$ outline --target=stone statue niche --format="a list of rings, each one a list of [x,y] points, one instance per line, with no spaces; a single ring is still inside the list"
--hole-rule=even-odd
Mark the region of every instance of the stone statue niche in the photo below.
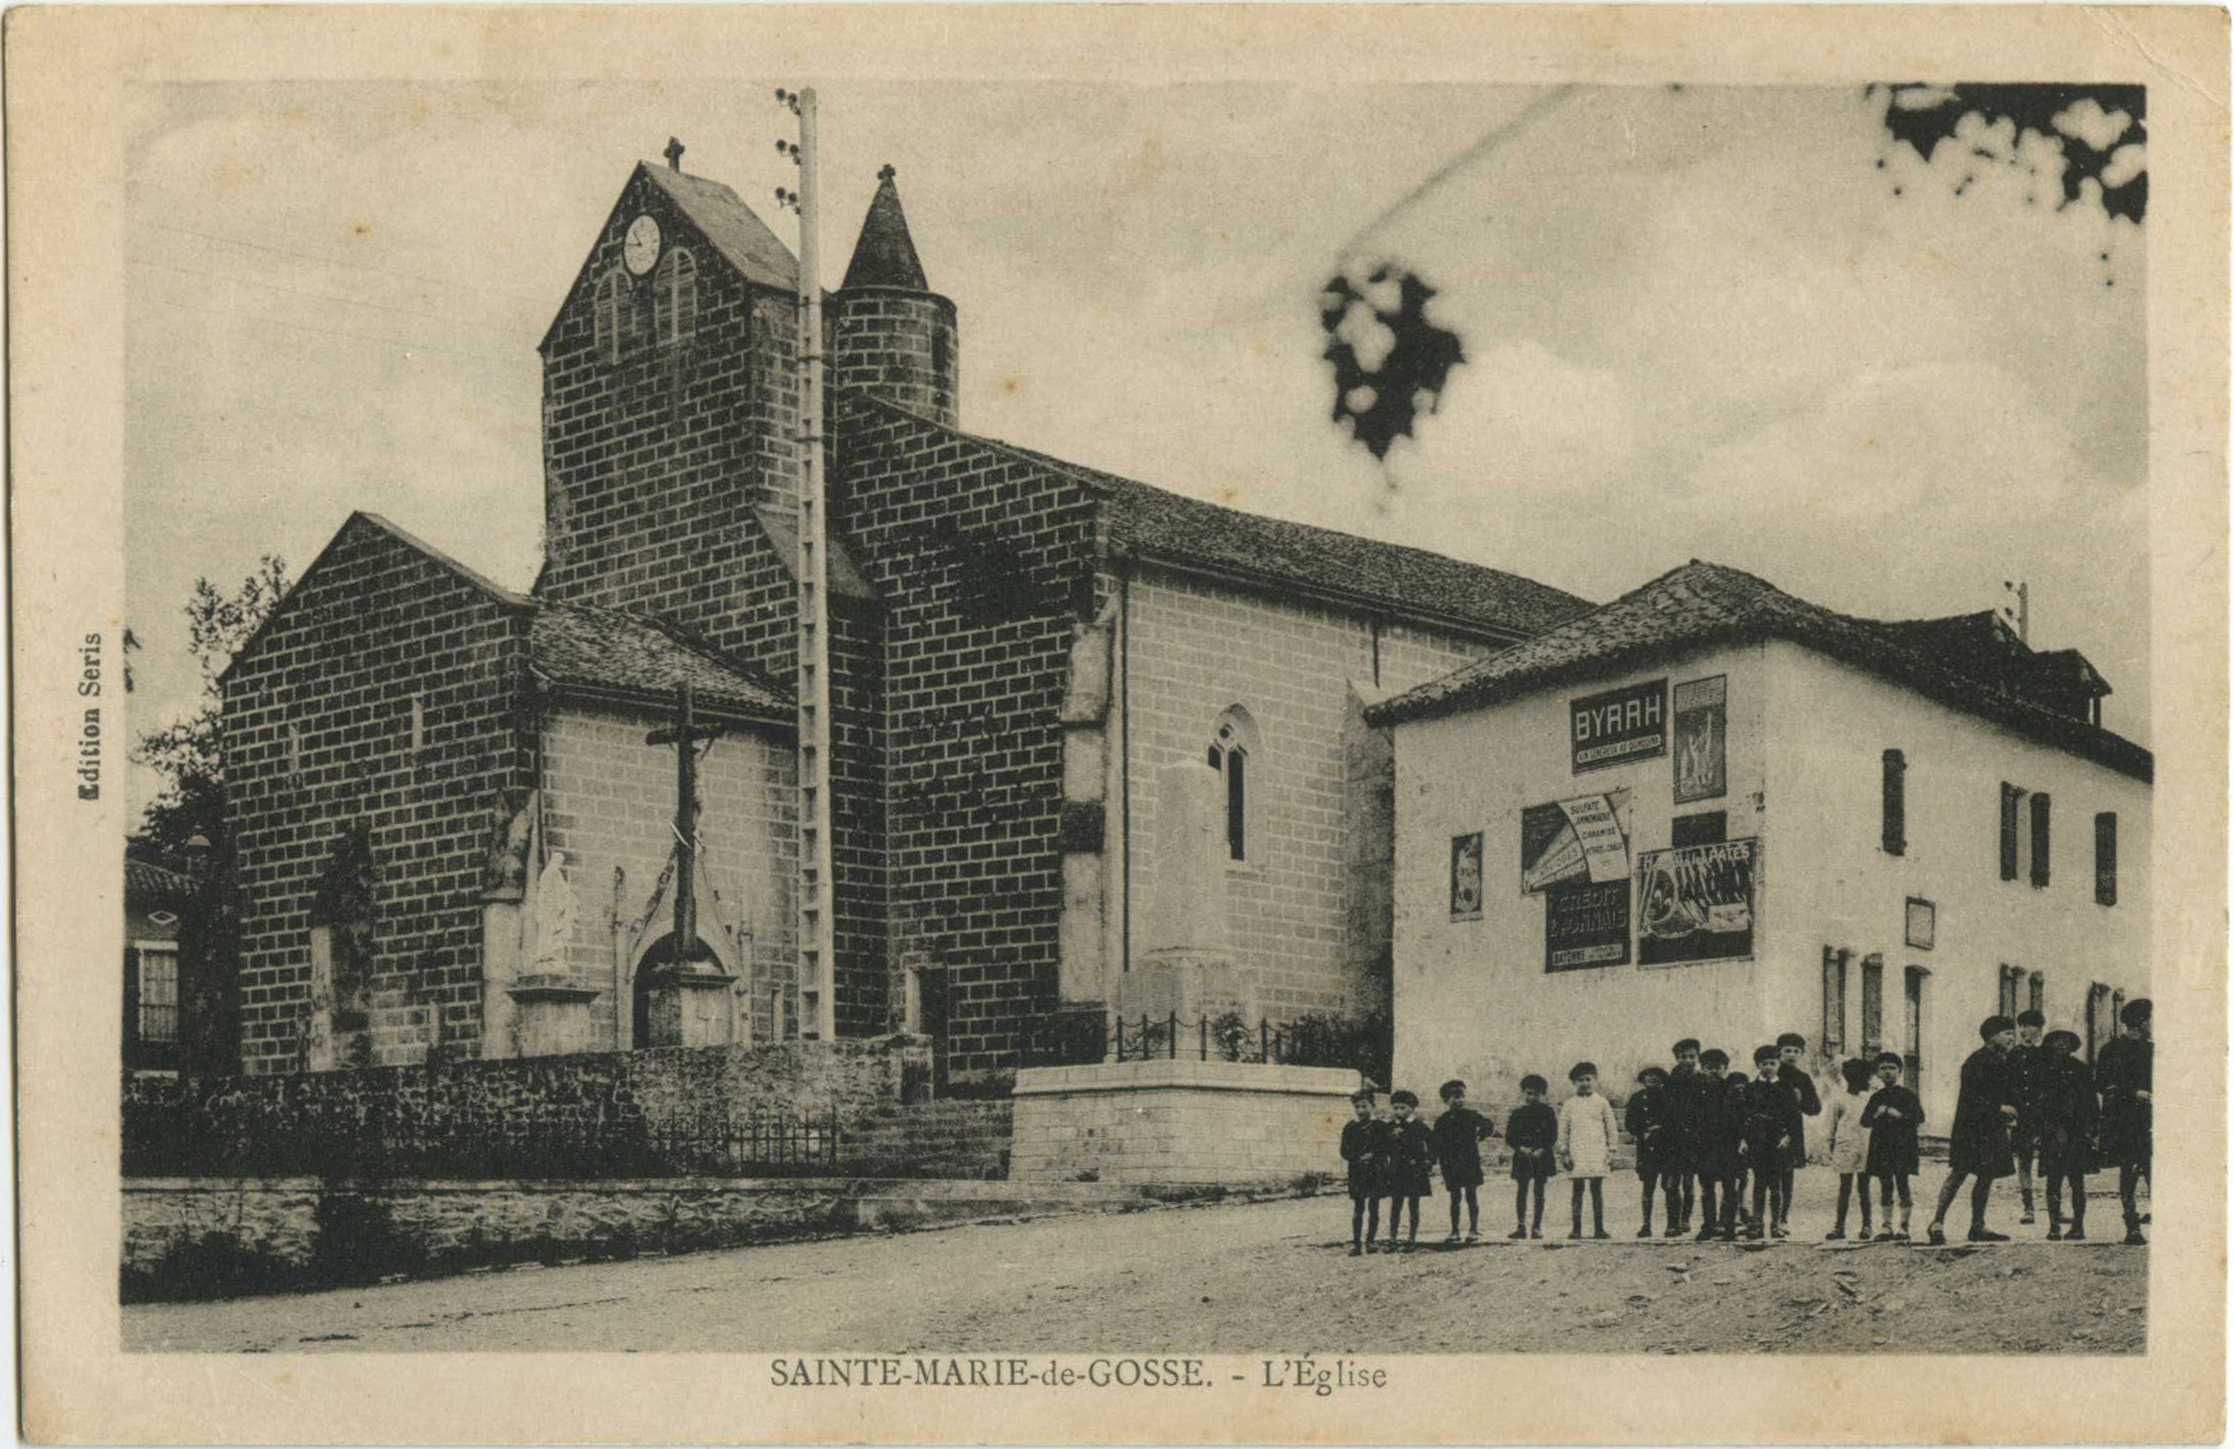
[[[310,917],[310,1012],[305,1067],[313,1071],[362,1068],[372,1065],[370,1019],[374,962],[375,874],[369,828],[360,822],[346,829],[318,886]]]

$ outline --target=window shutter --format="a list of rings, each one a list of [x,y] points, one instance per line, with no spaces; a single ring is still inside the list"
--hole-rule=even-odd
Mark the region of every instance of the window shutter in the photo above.
[[[2028,980],[2029,1009],[2044,1013],[2044,973],[2038,971],[2030,972]]]
[[[2047,794],[2036,793],[2031,798],[2031,826],[2032,842],[2031,884],[2036,887],[2046,887],[2050,881],[2050,819],[2051,801]]]
[[[2022,792],[2005,781],[2001,786],[2000,829],[2000,879],[2011,881],[2017,879],[2019,843],[2018,803]]]
[[[2100,812],[2095,817],[2095,871],[2096,875],[2095,898],[2102,905],[2115,905],[2117,900],[2117,815],[2113,812]]]
[[[1882,848],[1885,853],[1898,856],[1905,852],[1905,760],[1903,752],[1897,749],[1886,749],[1882,757]]]
[[[1844,1052],[1846,1042],[1845,1013],[1847,964],[1851,955],[1849,951],[1825,946],[1823,953],[1823,1010],[1821,1032],[1821,1048],[1826,1056],[1834,1058]]]
[[[1863,959],[1861,982],[1861,1043],[1864,1053],[1873,1056],[1884,1049],[1883,1021],[1883,964],[1881,955],[1872,954]]]

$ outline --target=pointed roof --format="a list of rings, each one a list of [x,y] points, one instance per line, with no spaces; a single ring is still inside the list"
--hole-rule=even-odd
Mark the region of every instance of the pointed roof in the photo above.
[[[929,292],[927,279],[913,243],[897,191],[894,168],[887,164],[880,171],[880,185],[872,200],[841,288],[882,287]]]
[[[1674,652],[1709,645],[1782,638],[2044,743],[2077,754],[2144,782],[2154,777],[2152,752],[2081,718],[2048,706],[2004,676],[1977,672],[1977,655],[1945,647],[1949,638],[1980,630],[1966,619],[1893,623],[1840,614],[1783,592],[1760,578],[1729,567],[1694,560],[1601,607],[1367,710],[1368,721],[1378,727],[1488,705],[1572,680],[1643,667]]]
[[[666,194],[734,268],[749,281],[780,290],[795,291],[798,285],[798,267],[792,252],[728,185],[663,165],[643,161],[637,168]]]

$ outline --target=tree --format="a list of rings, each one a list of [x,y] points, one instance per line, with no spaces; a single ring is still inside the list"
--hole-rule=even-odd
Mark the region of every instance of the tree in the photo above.
[[[1384,265],[1358,287],[1339,273],[1329,281],[1320,298],[1321,324],[1329,339],[1322,356],[1334,370],[1334,422],[1349,421],[1353,438],[1382,460],[1398,437],[1411,435],[1419,411],[1433,412],[1451,370],[1466,360],[1461,338],[1429,321],[1426,309],[1436,290],[1408,270]]]
[[[266,554],[234,593],[222,592],[205,577],[196,579],[193,596],[183,608],[189,624],[189,646],[200,667],[203,685],[202,705],[193,716],[141,734],[133,750],[133,759],[157,771],[167,780],[164,790],[149,806],[143,818],[143,833],[165,853],[182,849],[196,834],[221,847],[224,843],[224,799],[222,775],[219,679],[234,655],[262,624],[289,588],[288,567],[281,557]]]
[[[1869,93],[1885,90],[1888,102],[1882,125],[1893,144],[1907,143],[1929,164],[1944,146],[1969,144],[1970,174],[1956,185],[1957,196],[1969,189],[1977,166],[2025,166],[2018,142],[2030,135],[2063,158],[2059,210],[2088,200],[2090,180],[2105,214],[2142,223],[2147,202],[2145,86],[2132,84],[1960,83],[1942,87],[1919,84],[1871,86]],[[2011,143],[2004,149],[1964,141],[1962,125],[1974,116],[1988,134],[2006,125]]]

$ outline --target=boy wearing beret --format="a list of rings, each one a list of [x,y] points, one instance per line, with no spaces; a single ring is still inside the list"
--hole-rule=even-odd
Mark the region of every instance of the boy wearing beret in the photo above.
[[[1408,1204],[1410,1211],[1410,1226],[1402,1246],[1408,1251],[1416,1244],[1420,1201],[1430,1190],[1434,1148],[1428,1127],[1416,1118],[1418,1096],[1407,1089],[1392,1093],[1386,1173],[1390,1204],[1387,1252],[1398,1252],[1398,1228]]]

